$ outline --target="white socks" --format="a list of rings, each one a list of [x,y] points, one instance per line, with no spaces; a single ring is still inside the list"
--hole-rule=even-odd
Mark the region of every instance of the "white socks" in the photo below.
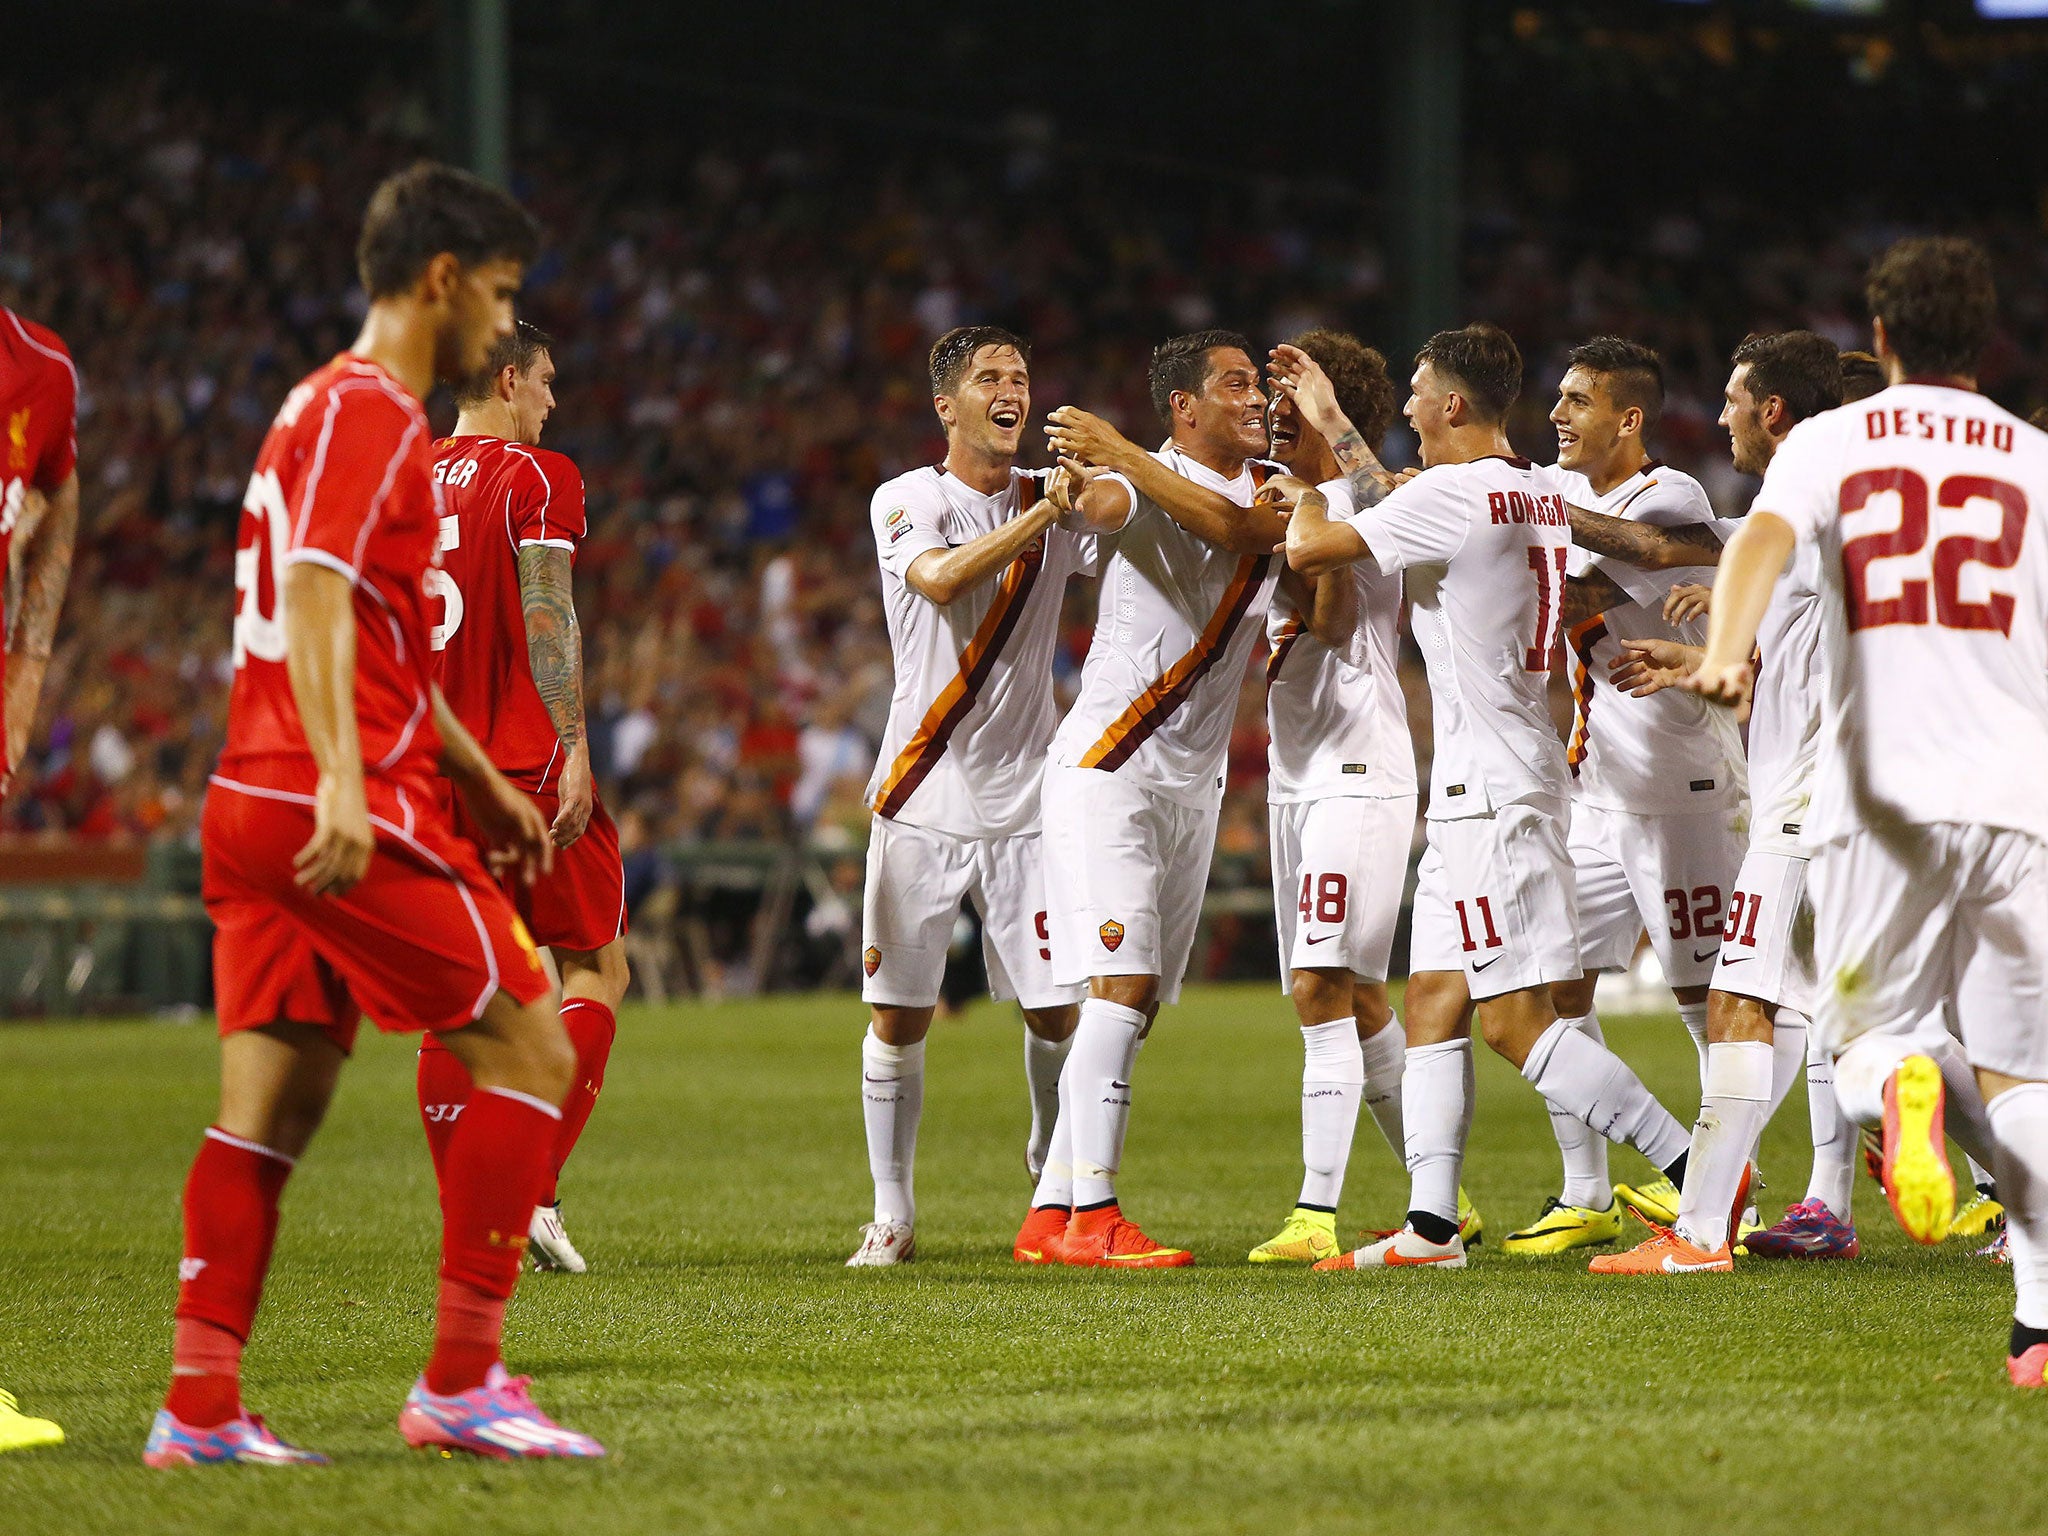
[[[1773,1021],[1773,1051],[1769,1106],[1766,1121],[1773,1117],[1788,1097],[1793,1086],[1806,1071],[1809,1048],[1809,1021],[1806,1016],[1790,1008],[1780,1007]]]
[[[923,1098],[925,1043],[894,1047],[881,1041],[870,1025],[862,1046],[862,1099],[870,1169],[875,1188],[874,1220],[915,1223],[914,1158]]]
[[[1660,1169],[1668,1169],[1687,1151],[1690,1139],[1684,1127],[1656,1100],[1622,1059],[1587,1035],[1558,1021],[1545,1030],[1523,1064],[1523,1075],[1549,1103],[1578,1117],[1606,1138],[1631,1145]]]
[[[1563,1204],[1599,1210],[1607,1209],[1614,1199],[1609,1168],[1607,1138],[1596,1133],[1577,1116],[1552,1104],[1549,1108],[1551,1127],[1563,1159],[1563,1183],[1559,1198]],[[1604,1037],[1595,1011],[1559,1020],[1604,1047]]]
[[[1130,1110],[1130,1075],[1146,1020],[1143,1012],[1091,997],[1081,1005],[1080,1018],[1060,1082],[1060,1121],[1072,1129],[1073,1205],[1082,1209],[1115,1201],[1114,1178],[1119,1167]]]
[[[1026,1154],[1029,1172],[1037,1180],[1045,1169],[1059,1111],[1059,1079],[1071,1045],[1071,1039],[1051,1041],[1041,1038],[1027,1026],[1024,1032],[1025,1065],[1031,1108],[1031,1125]]]
[[[1717,1251],[1728,1242],[1731,1209],[1745,1167],[1767,1119],[1774,1078],[1774,1045],[1759,1041],[1728,1041],[1710,1044],[1707,1053],[1707,1074],[1699,1118],[1692,1135],[1677,1225],[1680,1235],[1708,1251]]]
[[[2015,1320],[2023,1327],[2048,1329],[2048,1083],[2028,1082],[2002,1092],[1988,1106],[1987,1119],[1997,1141],[1994,1167],[2000,1199],[2007,1212],[2008,1253],[2016,1288]]]
[[[1390,1012],[1389,1023],[1360,1043],[1365,1075],[1364,1104],[1397,1157],[1405,1157],[1402,1105],[1407,1050],[1404,1029],[1398,1014]]]
[[[1364,1060],[1354,1018],[1349,1017],[1321,1024],[1301,1026],[1304,1054],[1301,1107],[1302,1144],[1305,1173],[1298,1205],[1334,1212],[1338,1204],[1366,1079]]]
[[[1676,1007],[1681,1020],[1694,1043],[1699,1057],[1702,1088],[1703,1094],[1707,1071],[1707,1055],[1709,1044],[1707,1032],[1707,1019],[1708,1005],[1704,1002],[1694,1004],[1680,1003]]]
[[[1856,1128],[1842,1110],[1836,1094],[1833,1062],[1809,1031],[1807,1066],[1808,1098],[1813,1156],[1807,1199],[1821,1201],[1837,1219],[1846,1223],[1851,1220],[1855,1164],[1858,1146]]]
[[[1472,1046],[1469,1037],[1407,1049],[1402,1098],[1406,1164],[1411,1178],[1410,1210],[1428,1212],[1456,1225],[1458,1218],[1458,1192],[1464,1151],[1472,1117]]]

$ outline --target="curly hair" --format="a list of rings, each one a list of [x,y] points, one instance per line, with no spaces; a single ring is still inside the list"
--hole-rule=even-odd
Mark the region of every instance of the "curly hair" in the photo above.
[[[1953,237],[1922,237],[1900,240],[1884,252],[1872,266],[1865,289],[1870,315],[1883,323],[1889,347],[1910,374],[1973,375],[1995,324],[1996,296],[1989,256],[1975,241]]]
[[[1326,328],[1314,328],[1291,339],[1290,343],[1311,357],[1330,378],[1340,408],[1368,445],[1379,445],[1393,424],[1396,410],[1396,392],[1383,355],[1351,335]]]
[[[1433,334],[1417,353],[1417,364],[1427,363],[1453,383],[1485,424],[1502,422],[1521,390],[1522,358],[1512,338],[1501,328],[1483,322]]]
[[[1152,403],[1163,425],[1173,427],[1171,396],[1176,392],[1199,395],[1211,375],[1210,352],[1220,349],[1237,349],[1250,358],[1250,344],[1242,334],[1224,329],[1209,329],[1170,338],[1156,346],[1150,362],[1148,381]]]

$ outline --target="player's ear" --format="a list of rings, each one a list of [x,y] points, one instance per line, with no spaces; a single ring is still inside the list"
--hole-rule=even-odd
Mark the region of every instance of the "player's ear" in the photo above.
[[[954,409],[951,397],[943,394],[933,396],[933,406],[935,413],[943,426],[950,427],[954,422]]]

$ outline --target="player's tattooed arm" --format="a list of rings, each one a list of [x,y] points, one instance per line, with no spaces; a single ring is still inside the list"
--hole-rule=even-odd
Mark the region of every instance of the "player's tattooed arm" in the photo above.
[[[1568,578],[1562,609],[1563,624],[1567,632],[1611,609],[1628,603],[1632,600],[1611,578],[1598,571],[1590,571],[1585,575]]]
[[[1323,369],[1301,349],[1283,343],[1272,351],[1269,372],[1272,385],[1292,403],[1305,421],[1325,438],[1348,482],[1356,504],[1361,509],[1377,505],[1398,483],[1337,403],[1334,387]]]
[[[518,574],[531,675],[566,757],[555,787],[560,807],[552,832],[556,847],[566,847],[584,832],[593,807],[593,794],[585,728],[580,627],[573,602],[573,559],[569,550],[531,542],[518,550]]]
[[[1706,524],[1660,527],[1568,505],[1572,543],[1586,551],[1647,570],[1716,565],[1721,558],[1722,544]]]
[[[4,710],[0,710],[0,728],[4,728],[5,763],[0,763],[0,795],[7,789],[7,764],[19,764],[23,760],[39,704],[43,681],[52,652],[57,623],[68,584],[78,524],[79,484],[75,470],[53,494],[33,493],[24,518],[25,538],[17,541],[6,606],[10,619],[7,646]]]
[[[915,558],[903,575],[907,585],[916,593],[943,607],[999,576],[1056,522],[1063,511],[1070,510],[1081,477],[1058,471],[1047,495],[993,530],[955,548],[927,550]]]

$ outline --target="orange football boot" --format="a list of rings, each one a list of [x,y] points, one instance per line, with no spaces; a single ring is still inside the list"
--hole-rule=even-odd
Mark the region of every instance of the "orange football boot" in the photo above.
[[[1149,1238],[1137,1225],[1123,1217],[1118,1205],[1113,1204],[1091,1210],[1075,1212],[1065,1234],[1061,1262],[1074,1266],[1119,1269],[1156,1269],[1193,1265],[1194,1257],[1190,1251],[1168,1247]]]
[[[1050,1206],[1031,1208],[1013,1243],[1012,1259],[1019,1263],[1041,1265],[1064,1262],[1064,1240],[1071,1213],[1068,1207]]]
[[[1733,1272],[1732,1249],[1726,1240],[1718,1250],[1708,1251],[1689,1242],[1673,1230],[1646,1222],[1653,1236],[1626,1252],[1597,1255],[1589,1262],[1589,1273],[1598,1274],[1635,1275],[1718,1273]]]

